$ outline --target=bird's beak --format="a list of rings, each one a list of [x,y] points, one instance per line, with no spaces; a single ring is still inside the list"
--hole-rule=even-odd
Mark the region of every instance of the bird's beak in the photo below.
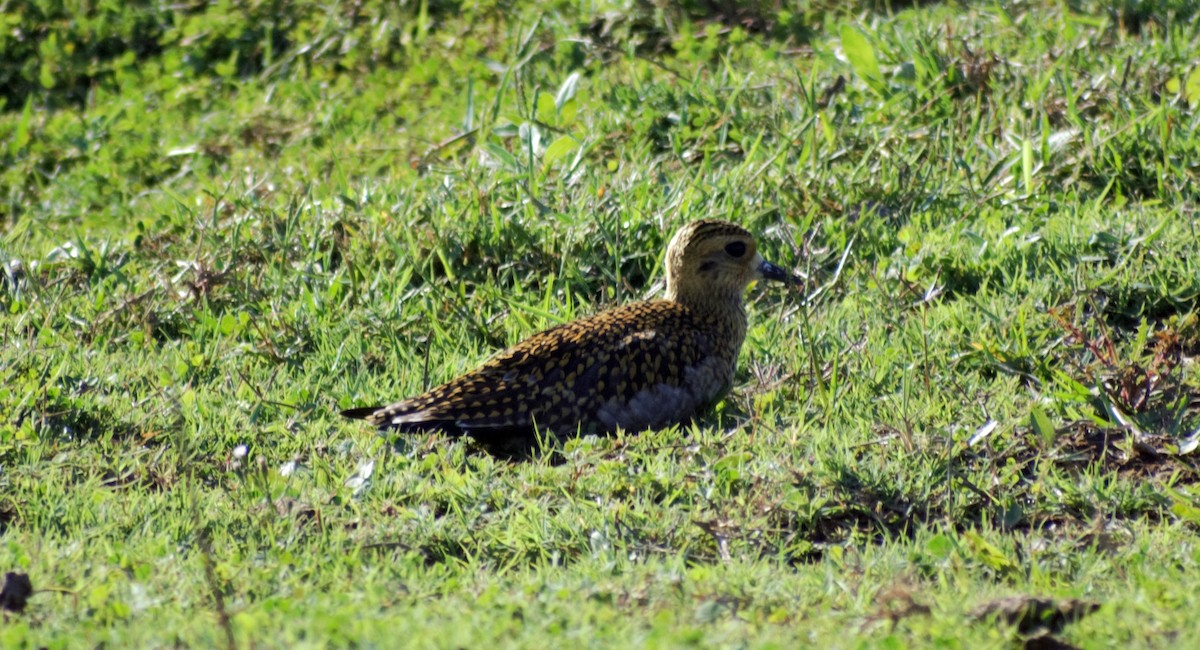
[[[784,282],[791,282],[791,276],[782,268],[772,263],[761,258],[761,255],[757,261],[757,272],[762,279]]]

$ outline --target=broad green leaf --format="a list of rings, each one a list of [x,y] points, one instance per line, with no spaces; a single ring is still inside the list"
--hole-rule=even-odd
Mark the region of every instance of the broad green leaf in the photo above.
[[[1179,518],[1194,524],[1200,524],[1200,508],[1196,507],[1194,498],[1188,492],[1177,489],[1170,489],[1166,493],[1173,503],[1170,509],[1171,513]]]
[[[1035,406],[1031,412],[1031,426],[1047,445],[1052,444],[1056,437],[1056,430],[1045,411],[1040,407]]]
[[[866,36],[856,28],[848,24],[842,26],[840,32],[843,49],[848,60],[854,68],[857,75],[861,78],[878,94],[883,95],[884,91],[883,77],[873,48]]]
[[[40,67],[39,74],[39,81],[43,88],[48,89],[52,89],[55,85],[55,81],[52,64],[47,61],[43,61]]]
[[[549,92],[542,92],[538,94],[537,103],[537,119],[542,122],[549,122],[553,120],[557,112],[557,108],[554,97]]]
[[[236,317],[231,313],[224,313],[220,319],[218,325],[220,333],[224,335],[231,335],[239,329]]]
[[[740,452],[727,455],[718,460],[713,466],[714,471],[720,472],[739,469],[752,460],[752,455],[748,452]]]
[[[10,143],[9,150],[11,155],[15,155],[26,147],[30,141],[31,137],[30,132],[30,127],[32,120],[32,100],[33,96],[31,93],[27,98],[22,114],[18,122],[15,136]]]
[[[569,153],[578,146],[578,142],[571,135],[563,135],[553,141],[545,150],[543,157],[544,166],[550,166]]]
[[[1200,65],[1192,70],[1187,79],[1184,90],[1186,99],[1189,105],[1193,108],[1200,107]]]
[[[568,125],[574,122],[577,112],[577,101],[573,99],[564,103],[559,110],[559,114],[560,124],[564,125]]]
[[[930,554],[940,559],[948,559],[955,549],[955,543],[950,537],[944,534],[936,534],[926,543],[926,551]]]

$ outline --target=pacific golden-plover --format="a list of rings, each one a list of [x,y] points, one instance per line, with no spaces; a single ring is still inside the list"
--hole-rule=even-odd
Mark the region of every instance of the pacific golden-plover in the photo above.
[[[741,226],[718,220],[700,220],[682,227],[671,240],[666,253],[666,298],[632,303],[539,332],[494,357],[481,367],[417,396],[385,406],[343,410],[345,417],[364,419],[383,430],[394,429],[403,432],[440,431],[453,436],[469,435],[485,445],[500,444],[511,438],[531,436],[536,429],[566,435],[658,428],[682,421],[723,397],[733,383],[736,360],[748,326],[742,299],[747,286],[757,279],[788,281],[788,273],[759,256],[752,235]]]

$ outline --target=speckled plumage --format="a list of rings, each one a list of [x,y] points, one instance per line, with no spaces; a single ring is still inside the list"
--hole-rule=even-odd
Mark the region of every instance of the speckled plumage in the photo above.
[[[787,280],[785,272],[757,256],[751,233],[730,222],[707,220],[690,223],[675,234],[667,253],[667,290],[665,299],[632,303],[535,334],[472,371],[424,393],[386,406],[347,410],[343,416],[366,419],[380,428],[410,432],[439,430],[454,435],[468,434],[486,443],[513,436],[528,436],[536,428],[562,434],[610,432],[618,428],[633,430],[660,427],[684,420],[701,408],[720,399],[732,384],[737,356],[747,330],[742,295],[747,285],[757,278]]]

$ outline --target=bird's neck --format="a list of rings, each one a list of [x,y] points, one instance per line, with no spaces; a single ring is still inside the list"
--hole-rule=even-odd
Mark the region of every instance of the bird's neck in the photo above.
[[[666,299],[684,305],[699,320],[711,323],[721,330],[724,337],[733,344],[732,349],[735,355],[745,337],[747,328],[747,318],[741,292],[725,294],[720,292],[693,294],[668,290]]]

